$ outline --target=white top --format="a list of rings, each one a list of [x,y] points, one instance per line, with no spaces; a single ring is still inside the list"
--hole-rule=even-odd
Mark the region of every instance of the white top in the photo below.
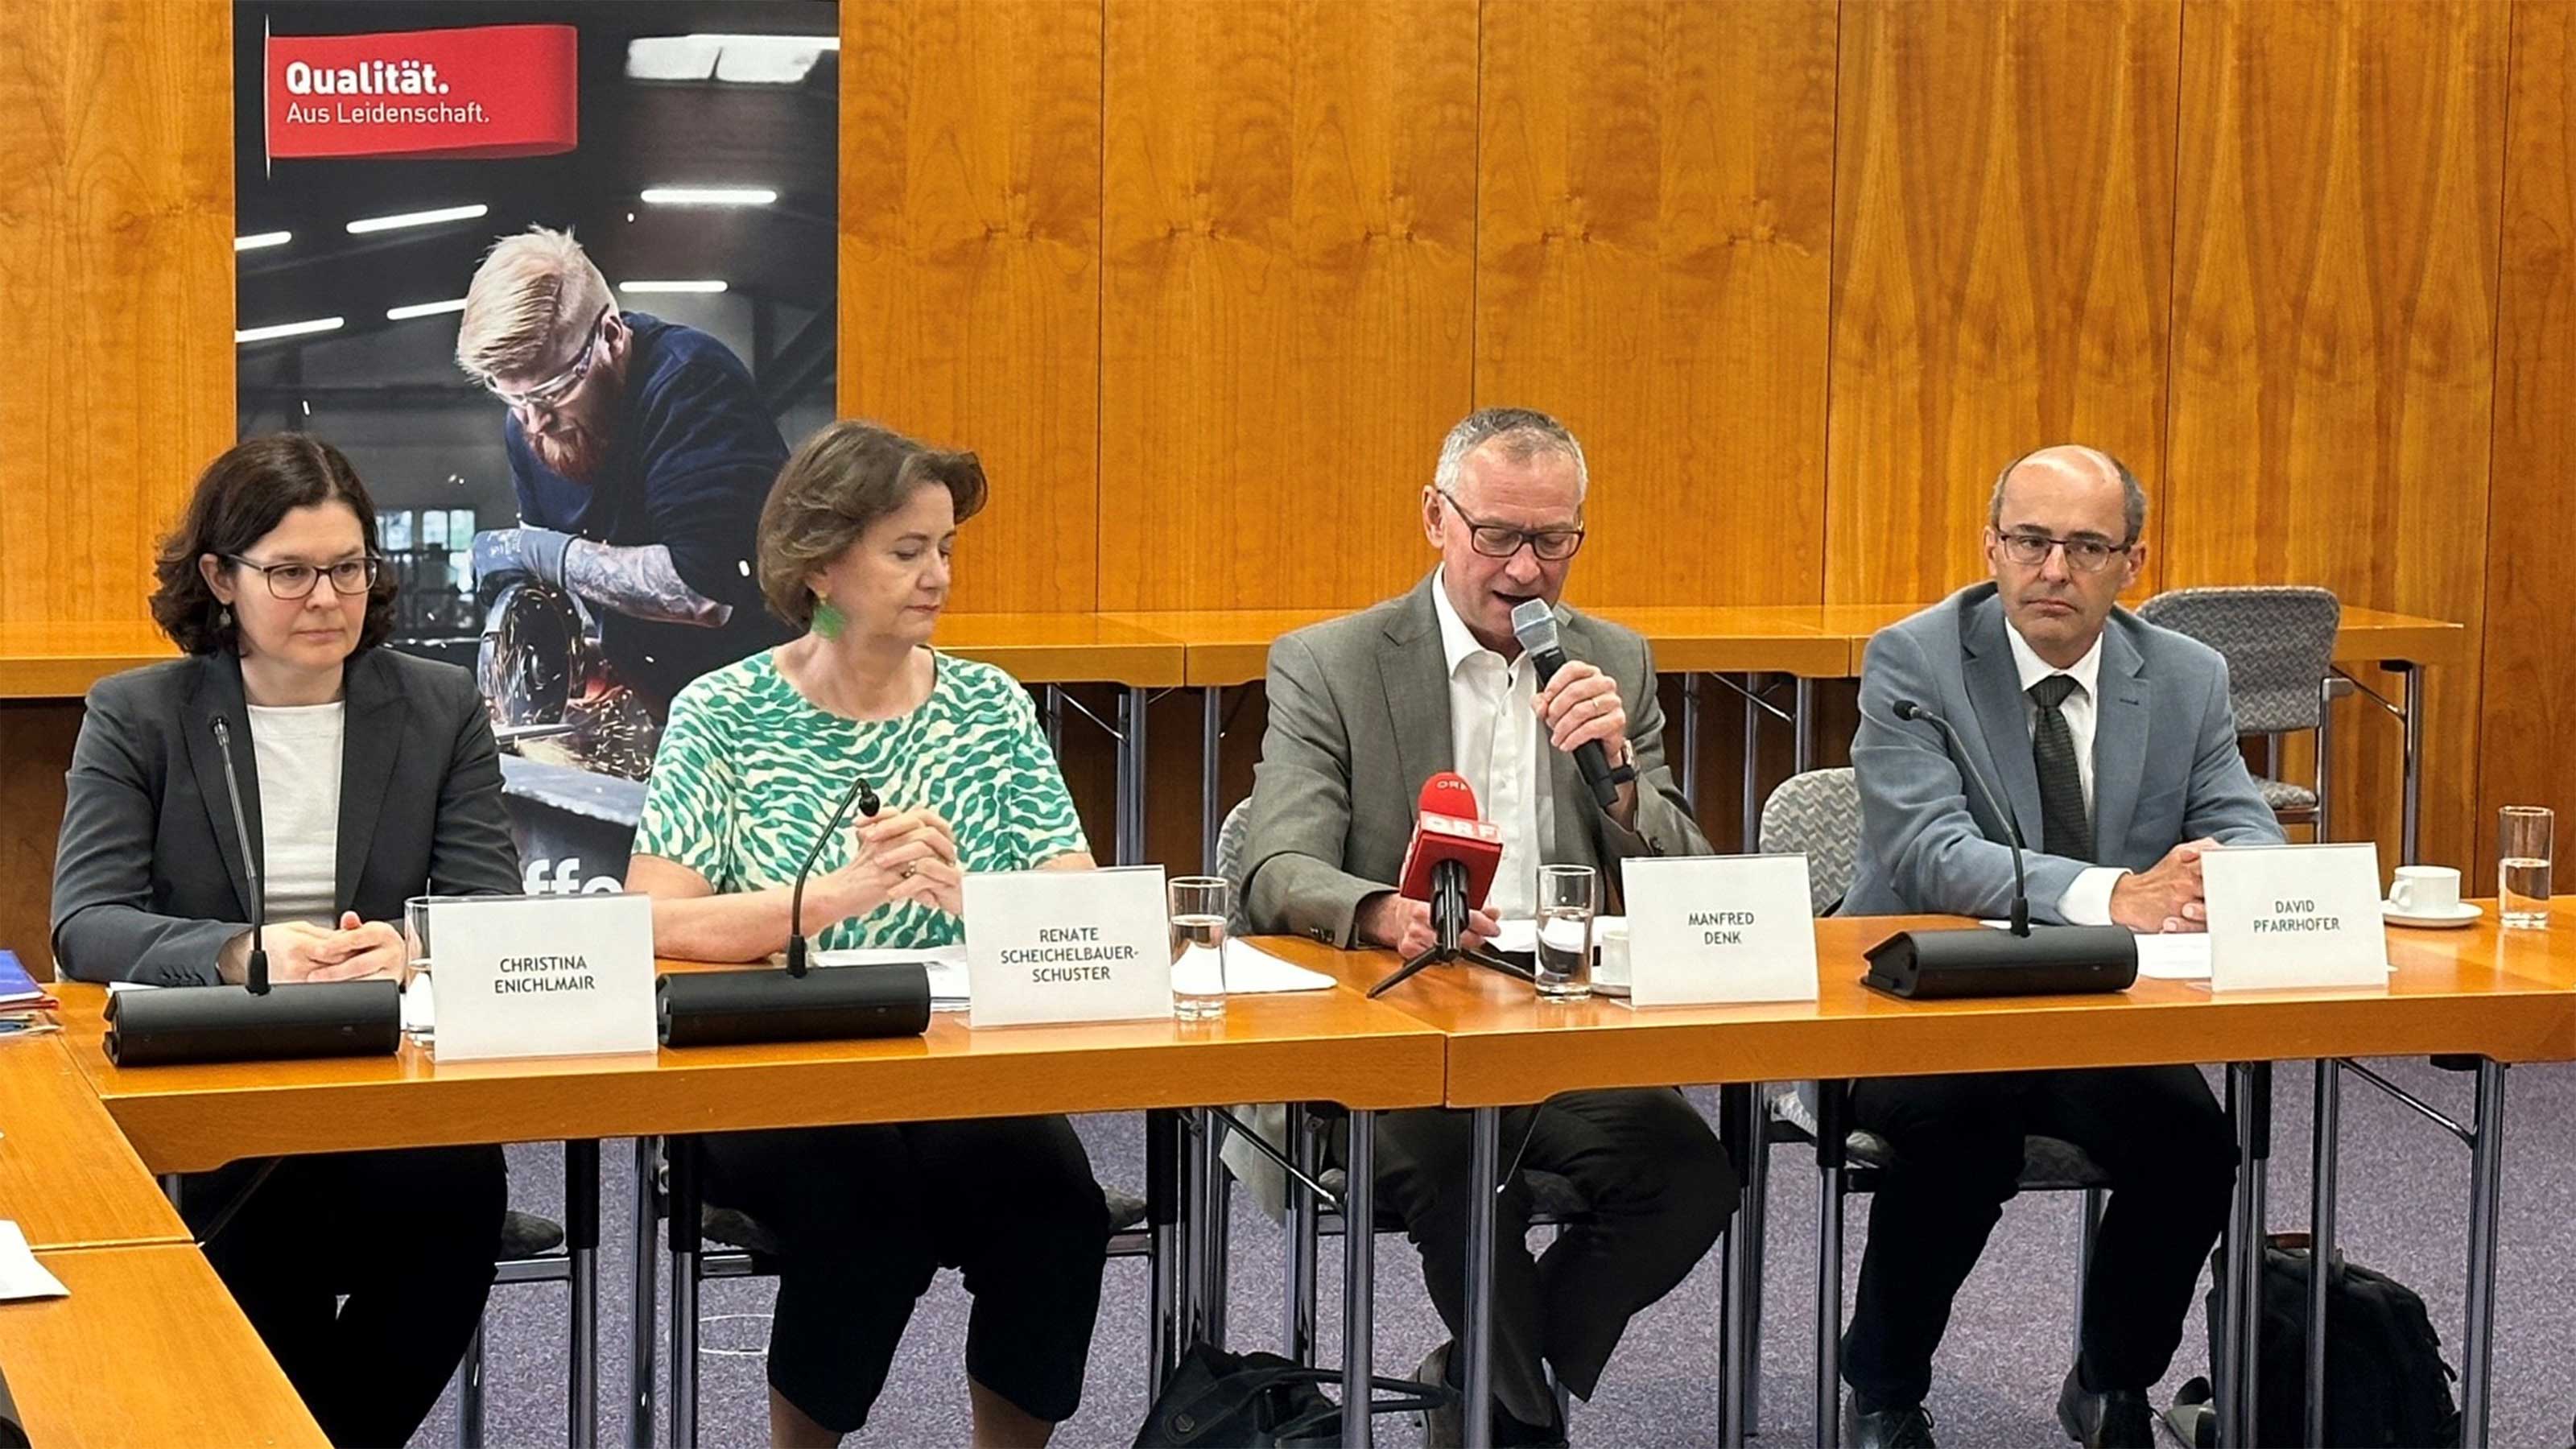
[[[1474,789],[1482,817],[1500,828],[1504,849],[1485,907],[1495,917],[1529,918],[1535,915],[1537,874],[1552,824],[1553,807],[1542,766],[1540,722],[1535,710],[1535,667],[1525,649],[1509,662],[1479,643],[1469,631],[1445,592],[1445,569],[1434,577],[1432,593],[1448,668],[1454,768]]]
[[[260,794],[266,911],[269,922],[297,920],[324,926],[335,925],[337,836],[345,726],[343,702],[311,706],[283,707],[248,706]]]
[[[2019,676],[2026,728],[2035,736],[2039,705],[2027,693],[2039,680],[2062,674],[2072,679],[2076,685],[2059,707],[2068,727],[2078,763],[2080,785],[2088,819],[2093,815],[2098,681],[2102,649],[2100,635],[2072,667],[2061,670],[2042,660],[2009,622],[2005,631]],[[2082,925],[2111,925],[2110,898],[2116,882],[2128,872],[2120,867],[2095,866],[2082,871],[2058,901],[2058,912],[2068,923]]]

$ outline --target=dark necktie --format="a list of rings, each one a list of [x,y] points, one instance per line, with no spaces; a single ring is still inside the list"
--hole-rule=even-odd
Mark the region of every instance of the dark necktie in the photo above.
[[[2093,859],[2093,840],[2074,741],[2060,706],[2079,687],[2072,677],[2061,674],[2041,679],[2026,691],[2037,707],[2032,749],[2043,815],[2043,851],[2048,854],[2089,862]]]

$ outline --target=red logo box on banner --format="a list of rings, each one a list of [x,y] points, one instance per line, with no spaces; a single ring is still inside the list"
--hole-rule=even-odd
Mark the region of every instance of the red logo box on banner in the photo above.
[[[578,49],[576,28],[564,25],[511,25],[376,34],[268,37],[266,67],[267,150],[271,159],[356,157],[461,159],[527,157],[569,152],[578,145]]]

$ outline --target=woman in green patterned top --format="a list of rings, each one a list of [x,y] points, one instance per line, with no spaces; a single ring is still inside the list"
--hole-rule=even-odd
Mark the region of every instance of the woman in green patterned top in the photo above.
[[[872,424],[842,420],[807,440],[783,469],[760,518],[757,575],[771,608],[808,631],[802,638],[698,678],[675,698],[649,783],[626,884],[654,896],[656,950],[685,959],[756,961],[786,946],[792,881],[853,778],[869,779],[885,807],[827,838],[804,897],[805,922],[823,947],[924,946],[960,939],[962,872],[1092,867],[1077,815],[1024,689],[996,667],[940,656],[927,643],[947,595],[955,530],[984,503],[987,481],[973,454],[939,452]],[[827,1446],[863,1426],[915,1301],[942,1265],[962,1268],[975,1302],[966,1353],[977,1445],[1041,1445],[1077,1405],[1099,1293],[1108,1214],[1081,1144],[1063,1116],[719,1134],[704,1140],[710,1198],[756,1217],[784,1246],[769,1358],[772,1443]]]

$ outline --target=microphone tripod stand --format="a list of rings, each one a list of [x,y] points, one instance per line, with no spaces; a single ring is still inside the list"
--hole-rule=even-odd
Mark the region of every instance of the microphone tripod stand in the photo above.
[[[1466,866],[1460,862],[1443,860],[1433,867],[1430,907],[1436,938],[1434,945],[1410,959],[1366,993],[1373,999],[1429,966],[1457,961],[1480,965],[1524,981],[1534,980],[1534,973],[1481,948],[1462,945],[1461,941],[1468,913],[1466,898]]]

